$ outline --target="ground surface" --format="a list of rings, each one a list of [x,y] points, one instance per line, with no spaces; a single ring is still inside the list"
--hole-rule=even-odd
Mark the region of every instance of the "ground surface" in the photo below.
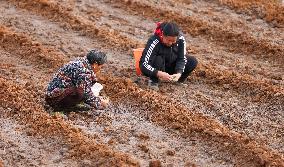
[[[146,0],[142,1],[128,0],[0,0],[0,87],[0,127],[0,165],[9,166],[216,166],[284,166],[284,4],[279,1],[208,0]],[[52,113],[44,107],[44,94],[46,86],[52,75],[60,66],[78,56],[82,56],[93,47],[108,52],[109,62],[99,76],[104,86],[104,93],[110,97],[111,105],[103,111],[95,111],[72,112],[65,115],[58,113]],[[136,84],[136,79],[131,49],[138,47],[142,47],[155,28],[155,21],[172,20],[178,23],[186,36],[187,52],[197,58],[199,62],[198,67],[188,79],[186,87],[163,83],[159,92],[146,89],[143,80]]]

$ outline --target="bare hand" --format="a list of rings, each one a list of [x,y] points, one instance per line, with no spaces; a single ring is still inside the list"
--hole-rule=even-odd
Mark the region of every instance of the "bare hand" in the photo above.
[[[177,82],[181,76],[181,74],[179,73],[175,74],[173,74],[172,77],[172,81],[173,81]]]
[[[158,71],[157,76],[157,77],[161,79],[161,80],[170,81],[172,80],[172,76],[167,73],[162,71]]]
[[[100,96],[101,101],[101,105],[103,109],[107,107],[109,102],[109,98],[108,97],[104,97]]]

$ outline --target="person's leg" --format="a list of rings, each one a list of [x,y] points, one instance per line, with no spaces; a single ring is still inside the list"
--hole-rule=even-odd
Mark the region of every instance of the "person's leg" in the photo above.
[[[83,89],[79,88],[69,88],[64,91],[64,98],[58,102],[58,104],[60,107],[69,108],[67,107],[72,107],[79,103],[83,101],[84,92]]]
[[[158,85],[159,83],[159,78],[156,76],[150,76],[144,75],[150,78],[148,82],[148,87],[151,89],[158,91],[159,89]],[[153,65],[152,66],[158,70],[160,71],[164,71],[165,69],[164,59],[160,56],[157,56],[154,61]]]
[[[176,72],[175,73],[175,68],[176,62],[170,66],[166,66],[165,68],[165,72],[166,72],[171,75],[175,74]]]
[[[164,59],[160,56],[157,56],[154,61],[153,65],[152,66],[158,70],[160,71],[164,71],[165,69]],[[157,83],[159,82],[159,78],[156,76],[151,76],[150,79],[152,82]]]
[[[190,74],[196,67],[198,63],[197,59],[195,57],[191,56],[187,56],[187,63],[186,63],[184,71],[181,76],[179,80],[177,81],[180,82],[181,82],[181,83],[185,81]]]

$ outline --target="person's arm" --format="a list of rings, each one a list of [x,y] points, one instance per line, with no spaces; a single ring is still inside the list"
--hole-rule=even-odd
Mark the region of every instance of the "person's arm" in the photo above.
[[[186,43],[185,39],[183,35],[180,35],[178,41],[178,55],[176,63],[176,65],[175,69],[176,73],[182,74],[185,68],[186,62],[187,64],[186,51]]]
[[[87,72],[81,69],[77,76],[76,80],[76,84],[75,86],[82,89],[84,92],[84,99],[85,103],[86,103],[97,109],[99,109],[103,108],[101,99],[99,97],[95,96],[91,90],[91,87],[93,82],[91,78],[93,78],[91,72]]]
[[[140,62],[140,68],[143,74],[147,75],[148,76],[157,76],[158,70],[150,65],[150,62],[154,61],[155,57],[156,57],[158,48],[157,45],[159,44],[159,40],[156,38],[152,39],[149,39],[141,57]]]

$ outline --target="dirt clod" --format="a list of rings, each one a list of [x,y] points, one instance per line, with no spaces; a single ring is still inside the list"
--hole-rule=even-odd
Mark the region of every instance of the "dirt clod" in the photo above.
[[[173,150],[168,150],[166,151],[167,155],[172,156],[173,156],[175,155],[175,151]]]
[[[149,162],[149,167],[162,167],[162,165],[160,161],[161,160],[153,160]]]

